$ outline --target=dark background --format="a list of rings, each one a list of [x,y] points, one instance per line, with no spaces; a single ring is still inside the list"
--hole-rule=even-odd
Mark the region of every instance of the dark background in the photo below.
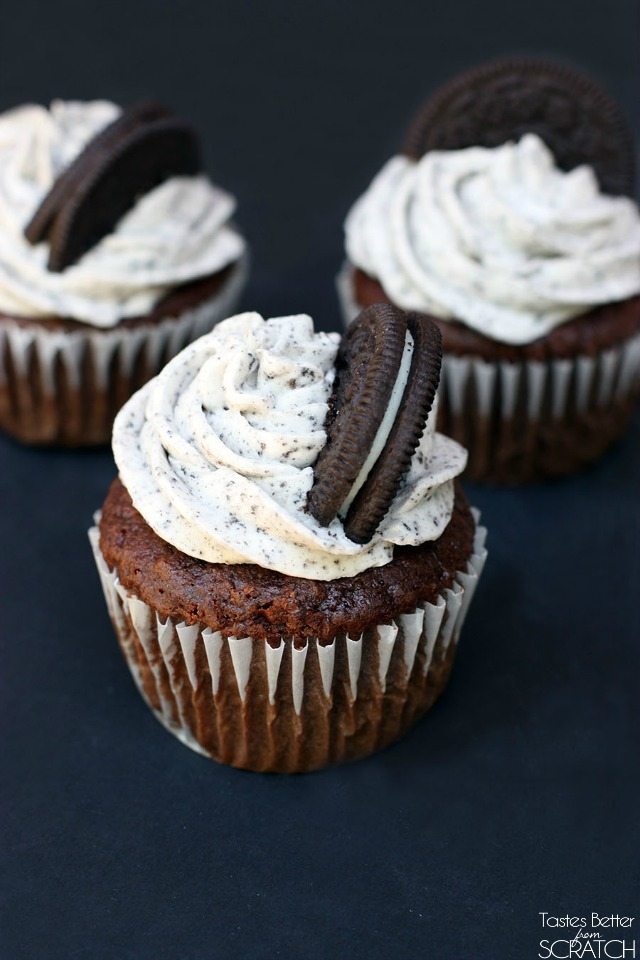
[[[135,691],[111,632],[84,532],[114,473],[110,454],[27,450],[0,439],[0,658],[3,820],[1,960],[214,960],[230,958],[433,958],[437,960],[498,960],[538,956],[539,914],[638,911],[638,723],[640,537],[640,418],[629,435],[605,460],[579,477],[517,491],[470,490],[490,529],[490,559],[465,629],[449,693],[432,713],[396,747],[351,767],[291,778],[242,773],[204,761],[162,730]],[[200,126],[212,175],[239,198],[238,219],[252,244],[253,272],[243,305],[269,315],[307,311],[326,329],[339,326],[333,278],[341,259],[341,223],[349,205],[396,146],[412,111],[437,81],[485,57],[521,51],[556,55],[584,65],[607,83],[637,126],[637,24],[633,0],[582,0],[399,2],[78,2],[5,1],[0,29],[0,109],[29,100],[106,96],[125,103],[148,93],[166,100]]]

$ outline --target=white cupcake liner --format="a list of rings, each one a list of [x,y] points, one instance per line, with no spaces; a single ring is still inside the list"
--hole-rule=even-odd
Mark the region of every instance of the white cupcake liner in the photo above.
[[[110,434],[110,422],[117,411],[111,408],[116,394],[123,403],[129,394],[142,385],[136,372],[143,368],[149,377],[155,375],[161,366],[193,340],[210,331],[215,324],[232,313],[247,278],[247,260],[245,256],[235,266],[219,291],[210,299],[193,308],[155,323],[99,330],[86,325],[70,331],[52,330],[34,323],[23,324],[6,317],[0,318],[0,425],[24,439],[40,442],[83,442],[83,428],[71,425],[82,419],[83,407],[96,405],[95,422],[89,428],[88,442],[106,442]],[[108,397],[109,409],[103,409],[98,398]],[[91,379],[87,384],[87,369]]]
[[[142,695],[162,724],[194,751],[212,756],[198,740],[193,708],[196,697],[202,711],[202,684],[207,684],[206,695],[208,711],[229,710],[228,697],[221,704],[218,692],[228,689],[230,678],[239,698],[232,707],[241,713],[250,687],[252,700],[267,701],[274,717],[281,707],[303,720],[307,696],[318,697],[318,669],[327,709],[331,709],[341,687],[352,706],[359,698],[359,680],[364,669],[374,669],[380,692],[384,695],[393,659],[394,697],[398,698],[397,681],[406,687],[417,669],[422,673],[422,683],[426,685],[434,668],[444,660],[452,643],[457,646],[461,630],[486,559],[486,529],[478,525],[479,513],[473,510],[476,527],[473,552],[464,570],[457,572],[453,584],[440,595],[435,603],[426,603],[388,624],[382,624],[357,638],[341,634],[325,645],[312,638],[300,639],[282,638],[278,647],[250,637],[225,636],[200,624],[175,623],[170,617],[163,623],[154,610],[122,586],[116,572],[109,569],[99,548],[98,526],[91,527],[89,536],[109,613],[134,680]],[[155,708],[151,701],[142,674],[144,669],[147,684],[152,677]],[[289,647],[288,670],[282,669],[283,655]],[[337,661],[346,662],[347,670],[339,675]]]
[[[628,405],[640,390],[640,333],[624,342],[594,355],[544,361],[487,361],[472,355],[443,357],[440,393],[440,416],[445,431],[470,448],[470,472],[479,476],[492,458],[500,459],[502,438],[511,446],[513,439],[512,426],[517,415],[520,427],[528,425],[534,429],[521,453],[524,467],[545,472],[540,455],[535,449],[535,426],[543,421],[547,424],[575,423],[579,426],[592,414],[601,419],[612,407]],[[349,324],[361,311],[353,295],[351,266],[346,262],[337,277],[336,284],[345,323]],[[602,434],[602,444],[592,438],[592,448],[599,453],[624,429],[624,418],[620,416],[618,430],[614,424],[607,435],[600,419],[595,421],[593,430]],[[477,420],[492,423],[492,437],[476,429]],[[582,451],[576,450],[575,467],[579,467]],[[583,456],[585,462],[592,457],[588,454]],[[566,447],[566,437],[560,440]],[[543,456],[550,456],[548,448]]]
[[[125,376],[130,375],[143,343],[149,365],[155,367],[162,355],[174,355],[193,339],[209,331],[216,323],[225,318],[237,299],[245,283],[247,271],[246,260],[241,260],[215,297],[175,317],[167,317],[156,324],[143,324],[130,328],[115,327],[110,329],[95,328],[87,325],[71,331],[51,330],[33,323],[25,326],[7,317],[0,318],[0,357],[8,350],[15,370],[24,375],[28,374],[32,353],[36,353],[41,379],[41,386],[45,393],[52,393],[55,387],[56,364],[61,361],[68,380],[73,385],[78,385],[81,377],[81,364],[84,353],[88,351],[92,360],[98,387],[107,387],[111,362],[118,353],[118,371]],[[6,382],[6,367],[0,364],[0,387]]]
[[[560,359],[552,361],[490,362],[471,356],[443,357],[443,378],[449,405],[455,416],[461,414],[464,408],[464,397],[469,384],[475,385],[478,414],[489,417],[494,408],[496,388],[500,383],[500,414],[505,419],[512,419],[521,390],[526,385],[528,414],[533,420],[541,414],[546,400],[550,401],[552,416],[558,419],[563,417],[571,404],[578,412],[585,412],[591,407],[605,406],[624,399],[638,389],[640,382],[640,334],[623,343],[592,356],[581,356],[575,359]],[[336,280],[338,294],[345,322],[349,324],[361,310],[353,297],[350,266],[345,263]]]

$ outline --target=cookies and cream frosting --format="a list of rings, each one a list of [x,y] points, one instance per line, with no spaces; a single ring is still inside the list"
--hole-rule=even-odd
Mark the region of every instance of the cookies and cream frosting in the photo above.
[[[23,230],[59,175],[76,158],[92,138],[117,117],[121,109],[107,101],[78,102],[54,101],[49,109],[36,105],[22,106],[0,115],[0,313],[32,317],[54,315],[72,318],[97,327],[109,328],[125,317],[145,315],[166,292],[177,285],[218,272],[241,257],[245,242],[229,223],[235,207],[234,199],[203,176],[173,177],[140,198],[113,231],[62,274],[47,270],[48,242],[32,245],[24,238]]]
[[[335,371],[334,364],[339,343],[338,334],[316,333],[309,315],[264,319],[257,313],[244,313],[228,319],[180,353],[161,372],[128,401],[115,420],[112,447],[120,476],[137,509],[156,534],[185,554],[214,563],[253,563],[288,575],[321,580],[350,576],[392,560],[394,545],[416,545],[439,538],[451,518],[454,499],[453,479],[465,469],[466,453],[456,442],[436,433],[434,407],[408,473],[385,518],[371,541],[363,546],[348,540],[339,518],[323,528],[306,509],[307,496],[313,481],[313,465],[326,440],[324,424]]]
[[[601,194],[593,169],[584,165],[567,173],[557,169],[551,152],[536,134],[526,134],[520,141],[495,148],[474,147],[455,151],[431,151],[416,162],[403,155],[390,159],[351,210],[345,224],[347,254],[351,263],[379,281],[391,301],[401,308],[420,310],[442,319],[455,319],[493,339],[514,345],[532,342],[567,320],[599,304],[622,300],[640,292],[640,214],[632,199]]]

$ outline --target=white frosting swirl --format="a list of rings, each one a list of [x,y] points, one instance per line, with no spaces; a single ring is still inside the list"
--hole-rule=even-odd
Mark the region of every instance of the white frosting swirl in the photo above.
[[[323,426],[334,375],[334,362],[339,342],[338,334],[314,333],[312,318],[305,315],[264,320],[258,313],[245,313],[228,319],[180,353],[159,374],[128,401],[115,420],[112,447],[121,478],[139,512],[158,535],[184,553],[213,563],[253,563],[293,576],[325,580],[354,575],[370,567],[383,565],[392,559],[394,544],[416,545],[439,538],[450,519],[454,500],[453,479],[465,469],[466,453],[457,443],[436,433],[433,409],[406,479],[371,543],[360,546],[347,538],[339,518],[324,528],[304,509],[313,478],[312,466],[327,439]]]
[[[241,257],[245,243],[228,222],[236,205],[232,197],[201,176],[172,178],[142,197],[117,225],[113,231],[64,272],[56,273],[46,270],[50,246],[45,242],[33,246],[23,237],[24,228],[60,173],[69,165],[96,134],[118,116],[120,108],[104,100],[85,103],[54,101],[49,109],[34,104],[17,108],[0,116],[0,312],[31,317],[51,315],[70,317],[97,327],[111,327],[124,317],[143,315],[173,286],[217,272]]]
[[[379,280],[389,298],[399,307],[424,311],[444,319],[456,319],[496,341],[517,344],[532,342],[566,320],[598,304],[622,300],[640,292],[640,216],[633,200],[601,194],[592,168],[583,165],[566,174],[555,166],[552,154],[537,135],[527,134],[519,141],[491,149],[477,147],[456,151],[426,153],[417,163],[403,156],[392,157],[346,217],[346,247],[350,262]]]

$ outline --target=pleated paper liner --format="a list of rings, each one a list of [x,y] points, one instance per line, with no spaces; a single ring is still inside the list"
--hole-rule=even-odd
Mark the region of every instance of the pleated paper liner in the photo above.
[[[108,608],[122,651],[140,692],[160,722],[187,746],[220,762],[255,771],[300,772],[366,756],[396,740],[435,702],[447,683],[462,626],[486,559],[486,529],[478,525],[479,515],[475,510],[476,529],[473,550],[465,569],[458,572],[451,587],[433,601],[353,638],[343,633],[325,645],[310,637],[283,637],[277,647],[249,637],[224,636],[203,625],[161,621],[154,609],[124,589],[115,571],[109,570],[100,550],[98,526],[88,531]]]
[[[88,326],[72,331],[51,330],[36,324],[22,325],[6,317],[0,318],[0,428],[28,443],[55,443],[72,446],[105,443],[109,441],[114,417],[125,401],[191,341],[210,331],[215,324],[232,313],[245,283],[247,272],[247,261],[239,261],[215,296],[191,309],[157,323],[128,328],[95,329]]]
[[[466,475],[475,480],[512,484],[575,472],[599,457],[624,433],[640,391],[640,334],[613,348],[594,354],[547,361],[491,362],[472,356],[444,355],[441,380],[438,429],[464,445],[470,453]],[[353,295],[350,266],[346,263],[336,280],[345,323],[349,323],[360,311]]]

